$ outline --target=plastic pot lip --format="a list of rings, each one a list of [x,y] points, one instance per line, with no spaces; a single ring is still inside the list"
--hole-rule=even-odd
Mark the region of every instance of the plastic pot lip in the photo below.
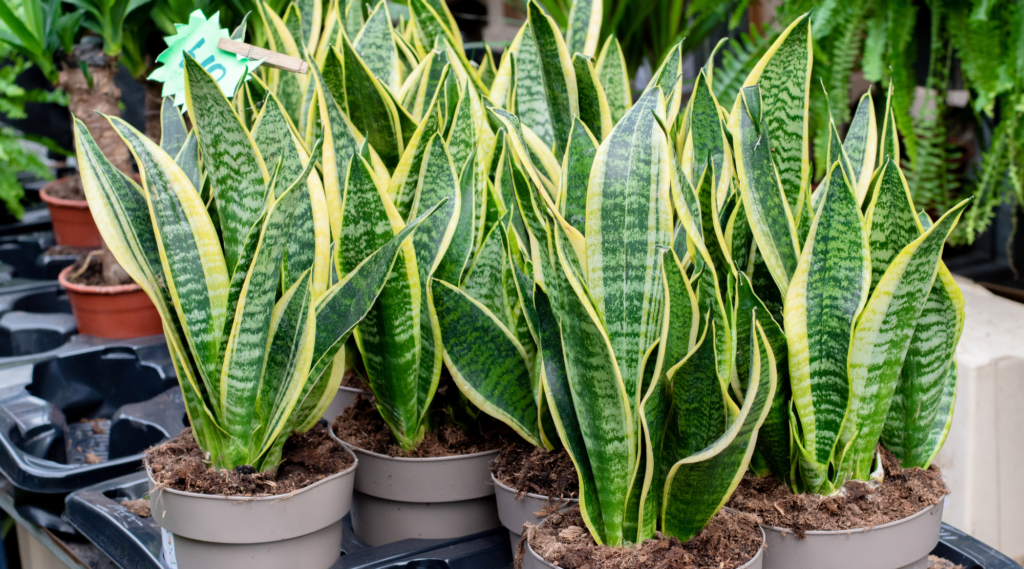
[[[353,459],[353,465],[343,470],[300,489],[291,494],[283,494],[267,496],[249,497],[203,494],[172,489],[164,487],[156,490],[184,497],[206,499],[240,503],[274,501],[307,491],[354,472],[358,465],[359,460],[355,453],[328,429],[331,436]],[[156,483],[152,475],[152,471],[147,456],[143,461],[150,484],[156,487]]]
[[[519,494],[518,491],[504,484],[497,479],[492,472],[490,474],[492,481],[496,487],[502,488],[503,490],[517,495],[516,499],[520,499],[520,496],[544,500],[552,500],[552,497],[528,492]],[[567,504],[579,504],[579,498],[564,498],[559,500]]]
[[[362,394],[368,395],[372,394],[368,391],[356,388],[344,386],[339,386],[339,391],[344,391],[353,393],[358,394]]]
[[[400,462],[420,463],[439,462],[478,458],[490,455],[495,455],[499,453],[501,449],[497,449],[470,454],[435,457],[412,458],[408,457],[393,457],[360,448],[341,439],[342,444],[355,453],[364,453],[369,457],[377,459]],[[333,435],[333,428],[331,430]]]
[[[941,503],[932,504],[911,515],[904,518],[876,526],[829,531],[823,530],[812,530],[803,532],[808,536],[835,536],[864,533],[874,531],[886,529],[901,524],[905,523],[929,513],[933,512]],[[771,530],[782,533],[791,533],[794,531],[790,528],[785,528],[763,524],[759,525],[765,530]]]
[[[68,179],[73,176],[66,176],[50,182],[41,189],[39,193],[41,200],[49,205],[74,209],[89,209],[87,200],[70,200],[59,198],[49,195],[47,190],[56,184]]]
[[[62,270],[58,276],[58,282],[64,288],[75,293],[93,295],[112,295],[130,293],[144,290],[136,283],[122,285],[104,286],[90,286],[72,283],[67,279],[74,265],[70,265]]]

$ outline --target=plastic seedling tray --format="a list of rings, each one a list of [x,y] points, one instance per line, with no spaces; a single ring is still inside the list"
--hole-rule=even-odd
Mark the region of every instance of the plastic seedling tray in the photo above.
[[[144,449],[180,433],[185,425],[184,406],[163,337],[115,341],[93,339],[98,345],[81,345],[91,337],[78,336],[82,341],[58,356],[39,362],[0,370],[0,469],[19,490],[36,493],[65,493],[108,479],[139,470]]]
[[[16,235],[0,236],[0,260],[5,267],[9,266],[13,272],[13,276],[26,279],[55,280],[62,269],[75,262],[78,256],[89,251],[66,248],[62,248],[56,252],[49,251],[56,244],[52,231],[39,231]]]

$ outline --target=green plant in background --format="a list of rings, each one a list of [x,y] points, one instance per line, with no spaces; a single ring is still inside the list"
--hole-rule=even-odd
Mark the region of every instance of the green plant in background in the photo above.
[[[115,58],[121,54],[124,38],[125,19],[132,12],[147,3],[151,0],[65,0],[77,7],[85,13],[82,25],[103,39],[103,51],[108,57]]]
[[[0,32],[0,40],[14,49],[22,56],[37,66],[51,82],[56,83],[58,79],[58,69],[54,60],[55,55],[60,49],[65,53],[70,53],[80,24],[84,15],[82,11],[64,12],[62,8],[62,0],[3,0],[0,4],[0,20],[3,24],[3,28]]]
[[[127,272],[146,291],[160,313],[195,438],[216,469],[248,464],[261,471],[276,469],[285,439],[294,431],[306,431],[318,421],[337,390],[341,375],[332,371],[334,358],[356,324],[367,314],[384,287],[404,241],[438,206],[422,208],[423,214],[403,227],[336,283],[329,268],[330,229],[325,216],[323,186],[314,167],[322,147],[319,141],[308,151],[273,97],[263,106],[251,131],[243,125],[213,79],[193,58],[185,58],[187,106],[195,130],[188,132],[172,104],[165,104],[162,148],[116,117],[109,121],[132,150],[141,170],[142,187],[109,164],[80,121],[76,121],[76,143],[85,191],[105,241]],[[198,189],[209,185],[211,191],[204,195]]]

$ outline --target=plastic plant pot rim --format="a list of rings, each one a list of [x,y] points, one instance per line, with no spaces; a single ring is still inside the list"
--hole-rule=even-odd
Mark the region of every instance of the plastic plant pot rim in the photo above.
[[[745,563],[736,569],[748,569],[762,566],[764,555],[766,549],[767,539],[763,528],[759,526],[758,529],[761,533],[762,541],[761,545],[753,557]],[[527,556],[533,556],[542,566],[557,569],[561,569],[561,567],[553,564],[545,559],[533,550],[528,538],[526,541],[526,552]],[[551,518],[547,518],[538,525],[538,528],[546,523]],[[527,568],[525,560],[522,567]]]
[[[112,295],[143,291],[142,287],[136,283],[122,285],[104,286],[89,286],[68,282],[68,276],[75,265],[70,265],[62,270],[58,276],[58,281],[61,286],[70,291],[81,294],[94,295]]]
[[[496,478],[492,471],[491,476],[492,482],[498,487],[510,493],[515,494],[517,500],[527,497],[543,500],[556,500],[549,496],[536,494],[527,492],[521,493],[515,489],[502,483]],[[579,504],[579,498],[558,498],[556,499],[565,504]]]
[[[47,184],[40,190],[39,194],[41,200],[49,205],[74,209],[89,209],[87,200],[69,200],[52,196],[48,194],[47,190],[52,186],[62,181],[72,177],[73,176],[67,176],[53,181]]]
[[[332,439],[339,443],[342,447],[354,460],[353,464],[348,468],[288,494],[279,494],[266,496],[246,497],[203,494],[177,490],[165,487],[159,487],[153,478],[151,468],[147,457],[143,461],[150,484],[157,487],[150,492],[165,492],[175,495],[193,498],[198,498],[242,503],[280,500],[290,495],[312,489],[354,471],[358,465],[359,459],[348,446],[343,443],[328,429]]]
[[[492,454],[498,454],[501,449],[497,449],[469,454],[444,456],[440,457],[425,457],[421,458],[407,457],[394,457],[369,451],[356,446],[343,440],[339,439],[349,450],[357,454],[364,453],[368,456],[384,460],[400,462],[410,462],[414,463],[435,462],[451,461],[455,460],[476,458]]]
[[[842,530],[813,530],[805,531],[804,534],[808,536],[837,536],[847,534],[858,534],[881,530],[908,522],[931,512],[941,504],[941,503],[932,504],[909,516],[887,523],[875,526]],[[770,530],[786,534],[796,533],[790,528],[785,528],[761,524],[761,527],[765,530]]]

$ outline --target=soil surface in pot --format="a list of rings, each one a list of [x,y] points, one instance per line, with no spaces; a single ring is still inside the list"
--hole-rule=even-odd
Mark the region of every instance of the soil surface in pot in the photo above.
[[[56,245],[46,250],[43,254],[43,256],[72,256],[83,257],[89,253],[91,249],[87,248],[75,247],[63,245]]]
[[[531,493],[550,497],[554,499],[574,499],[579,497],[578,479],[573,462],[563,447],[549,452],[520,439],[503,447],[499,455],[491,464],[491,472],[498,481],[516,490],[518,494]]]
[[[956,564],[944,559],[932,555],[929,556],[928,567],[930,569],[965,569],[962,565]]]
[[[707,568],[734,569],[750,561],[761,547],[762,539],[755,516],[734,512],[720,511],[698,535],[684,544],[677,539],[657,533],[656,538],[647,540],[638,548],[597,545],[586,527],[577,507],[548,517],[543,527],[529,527],[520,543],[517,558],[523,556],[527,535],[531,549],[549,562],[564,569],[703,569]]]
[[[347,408],[334,420],[332,427],[336,435],[344,441],[358,448],[393,457],[410,458],[424,458],[454,456],[478,453],[500,448],[507,442],[518,436],[511,429],[482,414],[479,420],[473,423],[468,431],[451,424],[442,424],[426,434],[422,442],[411,452],[404,452],[393,438],[389,428],[381,417],[372,400],[360,394],[352,405]]]
[[[349,370],[343,377],[341,384],[341,386],[368,392],[369,390],[362,378],[358,373],[353,370]]]
[[[848,482],[841,493],[826,497],[813,494],[794,495],[789,488],[773,476],[759,478],[746,474],[727,505],[738,510],[755,514],[767,525],[792,529],[800,537],[807,531],[832,531],[871,527],[896,521],[914,514],[931,505],[939,503],[949,492],[942,479],[940,470],[934,465],[927,470],[918,468],[902,469],[893,455],[880,447],[885,473],[884,481],[879,485],[856,481]]]
[[[46,192],[49,196],[60,199],[76,201],[85,201],[86,198],[80,176],[77,174],[61,179],[55,182],[46,189]]]
[[[68,276],[68,282],[85,286],[114,286],[130,284],[134,282],[119,265],[114,269],[110,263],[116,263],[110,255],[111,261],[108,261],[108,270],[104,270],[104,264],[103,259],[105,254],[97,250],[95,254],[89,254],[75,262]]]
[[[197,444],[190,428],[186,428],[178,437],[147,450],[146,457],[156,482],[174,490],[213,495],[256,497],[285,494],[298,490],[346,469],[353,463],[352,456],[331,438],[324,424],[317,424],[309,432],[291,435],[284,445],[281,463],[276,472],[257,472],[250,466],[240,466],[232,470],[212,470],[205,462],[205,453]]]

